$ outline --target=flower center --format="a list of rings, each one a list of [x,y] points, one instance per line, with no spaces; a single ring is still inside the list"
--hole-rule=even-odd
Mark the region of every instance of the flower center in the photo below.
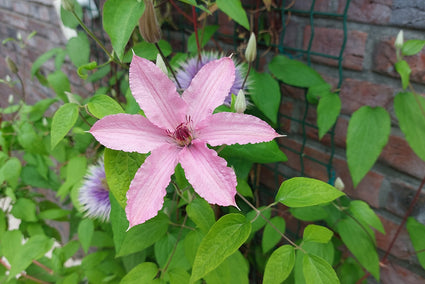
[[[173,137],[176,141],[178,145],[182,146],[186,146],[190,144],[192,140],[193,139],[192,134],[186,123],[181,123],[176,129],[172,135]]]

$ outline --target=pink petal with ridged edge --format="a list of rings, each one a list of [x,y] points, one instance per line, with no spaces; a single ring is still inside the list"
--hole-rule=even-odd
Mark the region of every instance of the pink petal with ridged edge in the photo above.
[[[130,67],[129,75],[130,89],[135,99],[149,120],[156,125],[167,130],[173,130],[181,123],[185,121],[185,117],[187,105],[176,91],[175,85],[156,65],[149,61],[134,54]]]
[[[187,115],[191,118],[195,125],[209,115],[211,115],[215,108],[223,104],[224,100],[229,93],[229,91],[234,82],[235,76],[235,67],[233,61],[228,56],[205,64],[192,80],[190,85],[187,90],[183,93],[182,97],[187,103],[189,107],[187,113]]]
[[[279,136],[281,136],[268,124],[255,116],[236,113],[223,112],[214,114],[208,117],[199,123],[198,124],[195,132],[198,139],[205,141],[212,146],[216,146],[224,144],[230,145],[236,143],[241,144],[265,142],[270,141]]]
[[[125,209],[127,217],[129,221],[129,228],[142,223],[156,216],[158,212],[162,207],[166,193],[166,188],[170,182],[170,178],[173,173],[177,163],[178,154],[181,150],[173,144],[165,145],[152,151],[140,168],[138,169],[127,193],[127,205]]]
[[[223,158],[219,157],[215,151],[208,148],[204,142],[194,140],[192,144],[188,147],[186,147],[180,152],[179,161],[185,172],[186,177],[197,193],[203,198],[210,203],[225,206],[236,206],[235,198],[237,181],[234,170],[227,166],[227,162]]]
[[[140,115],[120,114],[116,114],[107,116],[96,122],[89,131],[101,144],[108,148],[116,150],[122,150],[128,152],[133,152],[146,153],[162,145],[171,141],[171,139],[164,130],[151,123],[148,119]]]

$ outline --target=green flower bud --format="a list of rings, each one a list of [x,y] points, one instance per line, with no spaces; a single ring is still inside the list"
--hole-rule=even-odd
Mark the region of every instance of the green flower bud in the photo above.
[[[245,112],[247,106],[246,101],[245,95],[242,89],[241,90],[240,89],[236,98],[234,106],[236,112],[239,113],[244,113],[244,110]]]
[[[341,178],[339,177],[337,177],[335,181],[335,183],[334,187],[341,191],[343,191],[345,187],[345,186]]]
[[[251,35],[249,39],[245,53],[245,57],[246,59],[249,63],[253,62],[256,58],[257,53],[256,46],[256,37],[254,33],[251,33]]]
[[[11,104],[13,103],[14,99],[14,98],[13,94],[10,94],[8,98],[8,103]]]
[[[19,70],[18,69],[14,61],[8,56],[6,57],[6,61],[8,68],[12,73],[17,74]]]
[[[168,71],[165,63],[161,55],[158,52],[156,62],[156,66],[160,68],[162,72],[168,76]]]
[[[71,12],[74,11],[75,6],[74,5],[74,0],[62,0],[62,5],[64,9]]]
[[[402,48],[404,43],[404,39],[403,30],[400,30],[400,31],[397,36],[394,44],[396,48],[400,49]]]
[[[139,29],[140,33],[145,41],[151,43],[157,43],[161,38],[161,32],[157,19],[155,12],[154,6],[152,0],[145,0],[145,10],[142,16],[139,20]]]

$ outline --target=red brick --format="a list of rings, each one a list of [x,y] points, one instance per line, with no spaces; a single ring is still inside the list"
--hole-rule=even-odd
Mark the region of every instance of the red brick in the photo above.
[[[284,114],[283,115],[292,117],[293,115],[293,110],[294,106],[293,102],[289,101],[285,101],[280,105],[279,112],[280,114]],[[285,133],[289,133],[291,128],[291,120],[285,117],[281,116],[280,117],[279,124],[280,126],[280,130],[284,131],[282,132]]]
[[[403,217],[407,211],[415,195],[417,190],[417,186],[413,186],[410,184],[399,180],[395,180],[390,183],[390,187],[387,199],[385,203],[385,209],[392,213],[397,215]],[[423,215],[422,208],[425,203],[425,192],[422,192],[419,197],[411,215],[413,217],[417,216],[417,219],[421,219],[421,215]]]
[[[330,4],[330,0],[316,0],[313,9],[314,11],[327,12],[331,12],[330,10],[331,6]],[[291,8],[299,10],[310,11],[313,0],[304,0],[302,1],[294,1],[294,5]]]
[[[390,110],[393,100],[393,96],[394,92],[393,88],[389,87],[385,85],[376,84],[369,82],[348,78],[343,81],[341,88],[340,96],[342,103],[341,113],[351,114],[362,106],[367,105],[373,107],[380,106]]]
[[[394,46],[394,42],[395,38],[391,38],[391,39],[379,42],[375,45],[374,49],[373,58],[374,62],[373,67],[373,71],[387,75],[393,77],[399,78],[398,74],[395,70],[394,65],[396,61],[396,55]],[[409,80],[416,82],[424,84],[425,82],[425,50],[420,51],[417,55],[405,57],[405,59],[408,63],[410,67],[412,72]],[[401,81],[400,84],[401,87]]]
[[[393,168],[397,170],[408,174],[418,178],[423,178],[425,171],[425,162],[420,159],[413,151],[403,137],[396,136],[392,135],[389,139],[388,144],[384,148],[379,159],[381,161],[389,165]]]
[[[392,11],[392,4],[393,0],[351,0],[348,11],[348,18],[354,21],[375,24],[385,24],[389,22],[391,17]],[[340,0],[338,10],[341,14],[343,12],[346,6],[346,0]]]
[[[321,27],[314,27],[314,37],[312,42],[311,51],[325,54],[338,57],[340,53],[343,43],[343,39],[344,33],[342,29],[327,28]],[[363,61],[365,54],[365,47],[368,34],[360,31],[348,31],[347,40],[343,54],[343,67],[349,69],[358,70],[362,70]],[[311,57],[314,61],[324,63],[333,66],[337,66],[338,62],[337,60],[315,55]],[[304,49],[307,49],[310,41],[311,31],[311,26],[306,26],[304,33]]]
[[[401,284],[399,283],[408,284],[412,284],[425,283],[425,278],[413,272],[394,263],[387,263],[385,266],[381,267],[380,275],[381,283],[386,284]]]

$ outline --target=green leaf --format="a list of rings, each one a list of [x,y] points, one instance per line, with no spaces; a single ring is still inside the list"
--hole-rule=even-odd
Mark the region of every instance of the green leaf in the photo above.
[[[395,68],[396,70],[399,74],[401,78],[403,90],[407,88],[409,84],[409,80],[411,72],[410,66],[408,64],[405,60],[399,60],[399,61],[395,63]]]
[[[197,226],[202,232],[206,234],[215,222],[215,216],[213,211],[210,205],[204,199],[200,198],[195,198],[190,204],[186,206],[186,210],[189,217]]]
[[[373,108],[368,106],[363,106],[353,114],[349,122],[347,133],[347,161],[355,188],[371,168],[379,156],[383,148],[387,143],[390,134],[391,126],[390,116],[384,108],[380,107]]]
[[[273,141],[267,142],[241,145],[237,144],[227,146],[221,151],[219,155],[225,159],[230,158],[240,158],[249,162],[264,163],[283,162],[287,161],[287,157],[280,149],[276,141],[272,140]]]
[[[256,214],[258,213],[254,210],[251,210],[246,216],[246,217],[251,223],[252,227],[251,234],[255,233],[256,232],[262,228],[264,225],[265,227],[266,221],[260,216]],[[262,214],[266,219],[270,219],[271,215],[271,208],[266,208],[264,205],[263,207],[259,207],[258,210],[260,210]],[[254,219],[255,217],[255,221]]]
[[[348,248],[351,252],[366,269],[379,281],[379,260],[373,236],[369,235],[369,233],[360,226],[357,222],[350,218],[344,218],[339,221],[336,225],[336,230],[341,237],[343,242]]]
[[[78,227],[78,236],[81,243],[83,249],[85,253],[87,253],[91,243],[94,231],[94,224],[92,220],[90,219],[83,219],[80,223]]]
[[[163,269],[167,266],[170,269],[183,269],[187,270],[192,267],[185,255],[184,246],[184,242],[177,242],[177,237],[172,234],[166,234],[163,238],[156,242],[155,243],[154,248],[156,261],[160,268]]]
[[[424,269],[425,269],[425,237],[424,239],[425,233],[425,226],[417,221],[412,217],[408,217],[406,224],[406,227],[415,250],[416,251],[419,262]]]
[[[299,177],[295,177],[285,181],[282,183],[275,199],[276,201],[280,202],[289,207],[303,207],[310,206],[327,203],[332,201],[341,196],[345,195],[344,193],[338,190],[334,187],[322,181],[310,178]]]
[[[60,142],[71,129],[74,125],[78,118],[78,105],[73,103],[66,103],[58,109],[54,115],[52,120],[51,131],[51,149],[54,149],[56,145]]]
[[[156,264],[151,262],[143,262],[136,266],[123,277],[120,283],[121,284],[130,284],[149,283],[155,278],[158,273],[158,268]]]
[[[88,78],[87,70],[93,70],[97,68],[98,68],[97,62],[95,61],[91,61],[91,62],[81,65],[78,67],[77,72],[80,77],[80,78],[84,79],[84,80]],[[103,69],[105,73],[100,73],[102,74],[105,76],[106,76],[105,71],[107,71],[107,67],[110,65],[107,65],[105,69]],[[91,77],[88,81],[93,82],[91,81],[95,81],[96,78]]]
[[[283,245],[274,251],[267,262],[264,274],[263,283],[268,284],[277,284],[281,283],[288,277],[292,270],[294,266],[295,262],[295,251],[293,246],[289,245]]]
[[[333,93],[328,93],[328,94],[320,98],[319,103],[317,109],[317,123],[319,130],[319,139],[322,139],[326,133],[335,123],[339,115],[341,108],[341,101],[338,95]]]
[[[300,220],[305,221],[313,222],[325,219],[328,215],[328,213],[323,206],[311,206],[309,207],[290,208],[290,213],[296,218]]]
[[[22,220],[28,222],[33,222],[37,221],[36,210],[36,206],[35,202],[29,199],[25,198],[19,198],[12,208],[11,212],[14,217]]]
[[[200,45],[201,49],[206,45],[216,31],[218,30],[219,26],[217,25],[211,25],[209,26],[205,26],[204,29],[198,29],[198,36],[200,41]],[[192,53],[196,53],[197,52],[197,48],[196,39],[195,33],[192,33],[189,37],[187,41],[187,48],[188,52]]]
[[[273,224],[274,228],[268,223],[266,223],[266,225],[264,229],[262,241],[262,249],[264,254],[268,252],[270,250],[280,241],[282,237],[280,233],[275,230],[276,227],[283,235],[285,233],[286,225],[285,221],[281,216],[277,216],[269,220]]]
[[[198,249],[193,266],[191,278],[191,283],[203,277],[208,273],[217,267],[228,257],[237,251],[240,246],[246,241],[249,236],[251,229],[251,223],[241,214],[232,213],[226,215],[221,218],[213,225],[208,233],[202,241]]]
[[[310,254],[304,254],[303,261],[303,273],[305,280],[307,284],[325,284],[340,283],[340,282],[335,272],[330,264],[323,259],[317,256]]]
[[[80,156],[76,156],[72,158],[71,158],[68,163],[66,167],[66,178],[64,183],[62,183],[62,184],[58,190],[57,195],[63,199],[66,197],[72,187],[83,178],[86,173],[87,163],[87,159],[84,157]]]
[[[61,14],[60,12],[62,23],[63,21],[64,26],[74,29],[78,27],[79,23],[78,21],[75,17],[71,12],[64,9],[62,5],[61,6]],[[69,0],[73,3],[75,12],[80,19],[82,19],[83,15],[82,8],[80,5],[77,0]]]
[[[350,202],[349,209],[353,216],[354,217],[363,223],[364,223],[374,228],[383,234],[385,234],[385,231],[383,226],[379,218],[366,202],[359,200],[355,200]]]
[[[216,3],[220,10],[221,10],[236,22],[245,28],[245,29],[250,30],[250,28],[247,16],[245,11],[243,8],[240,0],[217,0]]]
[[[425,116],[424,112],[425,108],[425,100],[423,97],[410,93],[400,93],[395,96],[394,103],[395,112],[399,121],[400,127],[405,136],[407,141],[409,145],[413,150],[421,159],[425,161]]]
[[[117,151],[109,149],[105,149],[104,154],[104,158],[105,172],[108,185],[110,190],[120,205],[125,209],[126,203],[126,192],[128,191],[131,180],[133,179],[136,172],[140,167],[146,157],[147,156],[135,152],[129,153],[121,151]]]
[[[104,4],[103,11],[103,26],[110,38],[114,49],[119,59],[122,61],[126,45],[132,33],[144,11],[145,8],[144,1],[132,0],[109,0]]]
[[[65,93],[65,91],[70,92],[71,90],[70,83],[68,77],[61,71],[56,71],[54,72],[49,74],[47,78],[47,80],[50,86],[55,92],[58,96],[61,99],[65,102],[68,102],[68,99]]]
[[[422,50],[425,45],[425,40],[407,40],[406,43],[405,41],[401,50],[403,55],[408,56],[414,55],[418,53]]]
[[[214,270],[205,275],[205,279],[206,283],[211,284],[233,283],[244,284],[248,284],[249,282],[248,273],[249,275],[249,269],[248,262],[245,258],[240,251],[236,251],[236,252],[227,258]]]
[[[248,183],[245,179],[242,179],[237,177],[237,186],[236,188],[238,193],[239,193],[246,197],[250,197],[253,198],[253,195],[252,190]]]
[[[72,212],[70,210],[58,209],[47,209],[49,210],[45,210],[39,213],[38,216],[40,219],[49,220],[62,220]]]
[[[122,241],[121,247],[117,256],[123,256],[138,252],[150,246],[159,240],[167,232],[168,226],[169,221],[167,216],[160,212],[157,216],[149,220],[142,224],[133,227],[127,232],[123,242]]]
[[[299,61],[290,59],[281,55],[279,55],[274,57],[268,66],[271,73],[280,80],[287,84],[299,87],[307,88],[312,86],[319,85],[326,83],[319,73],[310,67]]]
[[[266,73],[259,73],[254,70],[252,70],[250,74],[250,78],[253,82],[252,86],[254,86],[250,90],[250,97],[254,103],[258,108],[273,124],[277,124],[277,118],[279,109],[281,102],[281,97],[280,88],[278,83],[270,74]]]
[[[117,254],[120,251],[121,245],[126,235],[126,231],[129,227],[129,223],[126,217],[126,214],[124,210],[117,201],[113,194],[110,191],[109,196],[111,205],[110,220],[112,228],[114,245]]]
[[[327,228],[322,226],[311,224],[309,224],[304,230],[303,236],[303,240],[306,241],[316,242],[321,243],[328,243],[331,239],[333,235],[333,232]]]
[[[44,99],[39,101],[34,105],[32,106],[30,111],[29,114],[29,120],[34,122],[40,120],[43,116],[46,111],[51,105],[57,101],[56,99]]]
[[[154,44],[146,42],[139,42],[133,46],[132,51],[128,51],[125,55],[123,61],[124,62],[129,62],[132,60],[133,52],[140,57],[150,60],[156,60],[158,52],[158,50]],[[170,44],[166,41],[165,40],[161,40],[157,43],[161,49],[161,50],[166,57],[170,55],[172,52],[172,48]]]
[[[66,47],[68,54],[69,57],[72,63],[77,67],[87,63],[89,61],[90,51],[90,45],[89,41],[85,32],[78,32],[78,33],[77,37],[74,37],[68,40]]]
[[[122,108],[119,103],[110,97],[106,95],[99,94],[92,97],[87,105],[88,108],[91,114],[93,114],[96,118],[100,119],[108,115],[122,113],[124,112]]]
[[[14,189],[18,186],[19,177],[22,169],[20,160],[17,157],[13,157],[8,160],[4,164],[0,169],[0,184],[1,184],[5,181],[7,181],[10,186]]]
[[[60,54],[65,52],[62,48],[56,47],[58,48],[53,48],[39,56],[34,62],[31,67],[31,76],[34,76],[39,70],[43,64],[53,57],[57,56]]]

